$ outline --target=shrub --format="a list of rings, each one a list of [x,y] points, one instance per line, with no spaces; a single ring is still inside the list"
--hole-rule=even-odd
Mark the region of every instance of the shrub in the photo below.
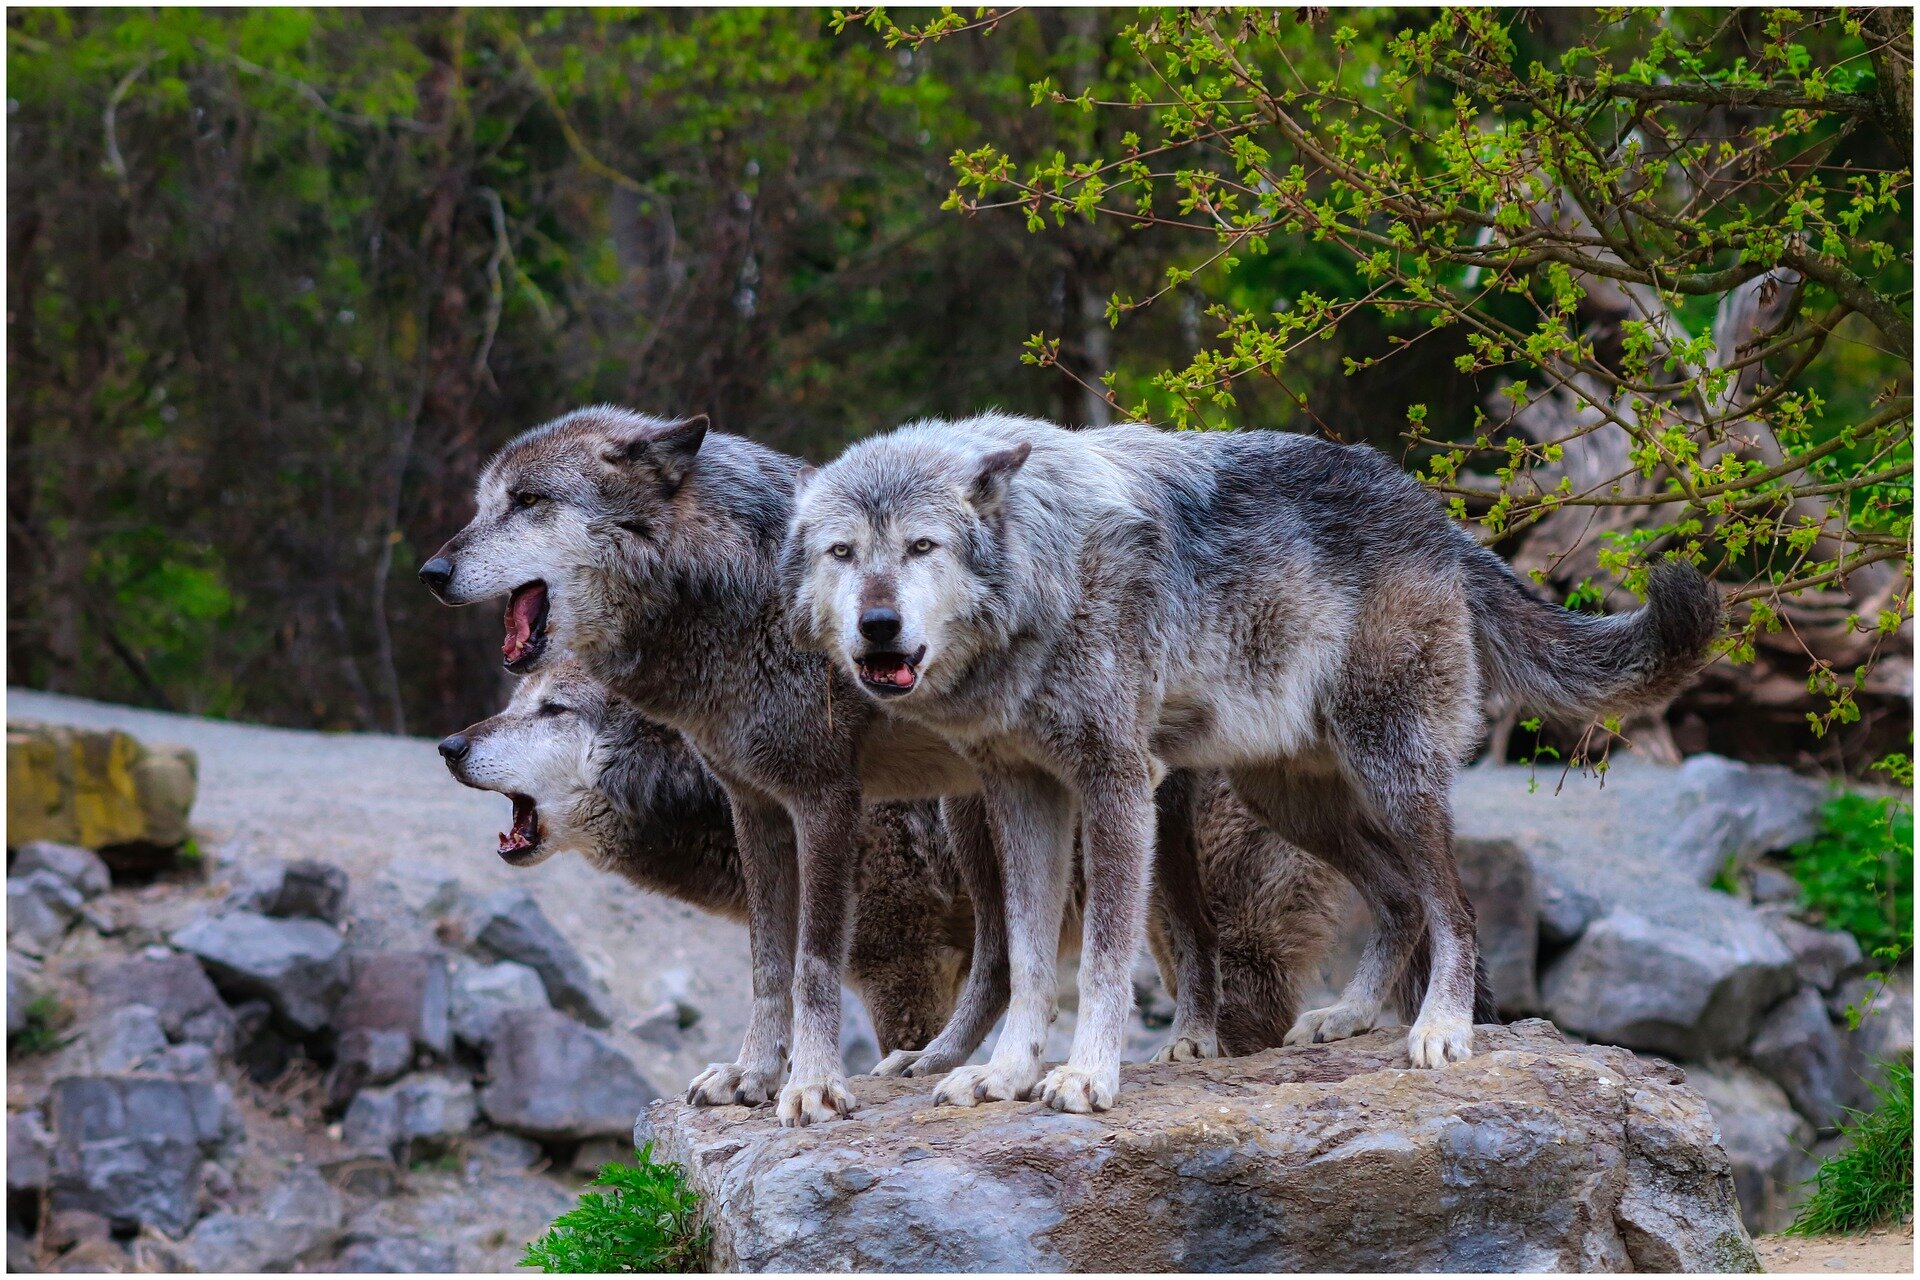
[[[10,1048],[21,1057],[28,1057],[49,1052],[61,1043],[61,1030],[69,1019],[67,1012],[52,995],[41,995],[26,1005],[26,1026],[10,1040]]]
[[[650,1144],[639,1151],[638,1165],[607,1163],[590,1185],[608,1189],[604,1192],[586,1191],[577,1207],[558,1218],[543,1237],[529,1245],[520,1265],[552,1273],[679,1273],[705,1270],[710,1234],[697,1215],[698,1195],[687,1188],[679,1166],[652,1162]]]
[[[1911,1064],[1890,1065],[1887,1083],[1875,1089],[1881,1101],[1871,1114],[1854,1113],[1857,1119],[1843,1131],[1851,1141],[1846,1150],[1822,1163],[1815,1176],[1816,1191],[1788,1229],[1788,1234],[1809,1235],[1859,1231],[1912,1214],[1914,1201],[1914,1082]]]
[[[1793,873],[1802,886],[1804,906],[1817,914],[1827,926],[1852,933],[1869,954],[1880,954],[1891,948],[1897,953],[1910,942],[1913,913],[1913,818],[1911,808],[1894,798],[1843,793],[1824,806],[1822,834],[1790,850]]]

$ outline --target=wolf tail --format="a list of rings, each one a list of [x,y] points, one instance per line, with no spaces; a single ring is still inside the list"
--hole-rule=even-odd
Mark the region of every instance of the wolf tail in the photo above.
[[[1661,562],[1651,569],[1647,604],[1634,612],[1601,617],[1568,610],[1535,598],[1495,553],[1478,547],[1468,561],[1470,588],[1475,604],[1476,645],[1491,696],[1531,710],[1570,718],[1625,711],[1656,703],[1678,691],[1694,674],[1721,625],[1721,606],[1716,590],[1692,566],[1676,561]]]

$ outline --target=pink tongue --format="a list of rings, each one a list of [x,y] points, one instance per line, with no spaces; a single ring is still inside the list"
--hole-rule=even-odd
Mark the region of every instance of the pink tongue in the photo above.
[[[537,588],[517,593],[510,598],[504,617],[506,633],[503,645],[503,655],[509,661],[517,660],[524,652],[532,639],[532,621],[537,611],[539,592]]]
[[[897,687],[910,687],[914,682],[915,677],[910,666],[904,663],[896,668],[891,678],[891,682]]]

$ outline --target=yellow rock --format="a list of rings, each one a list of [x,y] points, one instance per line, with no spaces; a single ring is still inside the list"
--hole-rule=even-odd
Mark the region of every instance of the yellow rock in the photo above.
[[[147,746],[123,732],[14,721],[7,726],[8,845],[15,847],[33,840],[51,840],[96,849],[125,844],[169,848],[179,845],[188,835],[187,818],[197,790],[197,759],[190,749],[172,745]]]

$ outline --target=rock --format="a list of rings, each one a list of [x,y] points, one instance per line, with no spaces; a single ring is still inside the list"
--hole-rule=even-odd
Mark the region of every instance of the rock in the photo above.
[[[489,966],[466,964],[455,973],[451,995],[451,1019],[454,1031],[463,1042],[475,1047],[483,1047],[491,1034],[493,1023],[500,1013],[510,1009],[551,1007],[545,987],[538,973],[524,965],[509,961],[502,961]]]
[[[53,1140],[45,1126],[43,1112],[37,1107],[7,1113],[7,1144],[6,1183],[9,1193],[36,1193],[48,1186]]]
[[[1755,904],[1790,904],[1798,901],[1802,891],[1798,881],[1784,870],[1764,865],[1756,865],[1749,874],[1749,892]]]
[[[79,1050],[87,1060],[77,1073],[117,1074],[136,1070],[143,1062],[167,1050],[168,1040],[157,1011],[143,1004],[128,1004],[113,1010],[86,1025],[78,1039],[68,1052]]]
[[[216,1061],[212,1051],[204,1044],[189,1042],[171,1046],[147,1058],[139,1068],[146,1072],[180,1078],[212,1081],[217,1078]]]
[[[10,1038],[26,1029],[30,1021],[29,1008],[39,996],[36,966],[24,956],[9,951],[7,958],[7,991],[6,996],[7,1034]]]
[[[50,871],[41,870],[7,878],[7,922],[9,947],[37,957],[47,956],[57,947],[78,915],[84,900],[78,890]]]
[[[164,864],[188,836],[187,819],[197,789],[197,760],[192,750],[170,745],[147,746],[118,730],[94,730],[69,726],[10,722],[8,726],[8,841],[17,847],[42,839],[101,851],[109,865],[137,871]]]
[[[676,1048],[683,1042],[685,1029],[681,1021],[681,1007],[669,1000],[661,1002],[629,1024],[629,1030],[647,1043],[669,1050]]]
[[[221,1210],[199,1221],[187,1241],[187,1250],[196,1271],[236,1273],[289,1270],[311,1256],[330,1251],[343,1230],[344,1207],[339,1193],[318,1170],[297,1167],[265,1196],[256,1215]]]
[[[398,1185],[398,1169],[390,1156],[376,1152],[361,1152],[328,1161],[322,1165],[322,1171],[334,1185],[349,1193],[379,1199],[386,1199],[394,1195]]]
[[[1818,929],[1781,912],[1769,911],[1764,914],[1768,924],[1793,955],[1799,980],[1824,992],[1832,989],[1863,962],[1863,954],[1857,941],[1845,931]]]
[[[1808,1151],[1814,1140],[1813,1128],[1797,1114],[1785,1093],[1770,1080],[1750,1068],[1730,1063],[1690,1067],[1686,1078],[1706,1100],[1718,1128],[1718,1138],[1731,1164],[1746,1228],[1754,1234],[1781,1230],[1789,1223],[1808,1192],[1803,1183],[1812,1175],[1816,1163]]]
[[[1591,1040],[1678,1056],[1698,1057],[1739,1052],[1751,1037],[1764,1011],[1795,987],[1793,955],[1755,913],[1722,895],[1696,891],[1721,901],[1722,907],[1701,907],[1691,924],[1620,909],[1593,923],[1543,977],[1542,990],[1548,1013],[1556,1023]]]
[[[64,1209],[51,1214],[42,1236],[43,1246],[53,1250],[64,1250],[88,1241],[110,1239],[112,1225],[105,1216],[82,1209]]]
[[[494,1130],[469,1143],[467,1150],[471,1156],[491,1166],[516,1172],[530,1168],[544,1158],[544,1151],[540,1144],[516,1134]]]
[[[342,1141],[352,1151],[390,1153],[405,1145],[408,1158],[435,1155],[445,1150],[452,1140],[465,1134],[478,1116],[473,1084],[463,1076],[432,1073],[413,1076],[388,1087],[363,1090],[354,1098],[342,1123]]]
[[[1763,853],[1784,849],[1811,838],[1819,831],[1819,811],[1830,794],[1826,785],[1780,766],[1755,766],[1704,753],[1690,758],[1675,772],[1682,806],[1693,805],[1670,834],[1664,852],[1674,866],[1698,884],[1709,885],[1730,861],[1742,867]]]
[[[50,841],[30,841],[19,848],[10,870],[9,875],[20,875],[39,870],[50,871],[77,890],[83,898],[90,899],[108,890],[111,886],[110,870],[104,860],[89,849]]]
[[[1531,861],[1512,841],[1463,839],[1454,842],[1463,885],[1475,910],[1479,946],[1500,1012],[1509,1017],[1538,1013],[1542,1007],[1536,980],[1536,966],[1540,937],[1540,908],[1536,897]]]
[[[636,1150],[631,1142],[629,1135],[616,1138],[608,1137],[592,1139],[581,1143],[574,1153],[570,1168],[576,1173],[597,1174],[602,1167],[610,1163],[634,1165]]]
[[[6,1237],[6,1264],[8,1273],[30,1273],[38,1270],[39,1266],[32,1242],[9,1225]]]
[[[521,1009],[504,1012],[496,1019],[487,1055],[489,1082],[481,1092],[481,1107],[494,1125],[551,1142],[628,1135],[638,1110],[661,1095],[607,1039],[553,1010]]]
[[[340,1033],[336,1041],[335,1060],[325,1079],[329,1107],[343,1107],[360,1089],[389,1082],[404,1074],[415,1064],[412,1038],[402,1031],[355,1029]]]
[[[312,918],[338,924],[342,914],[349,885],[348,874],[340,867],[316,860],[259,859],[244,866],[237,885],[228,897],[226,906],[281,918]]]
[[[342,937],[333,927],[315,919],[282,920],[242,910],[220,916],[205,918],[174,933],[172,944],[199,957],[217,986],[231,999],[257,996],[268,1001],[282,1026],[297,1037],[311,1036],[326,1027],[349,982],[350,974]]]
[[[771,1108],[694,1108],[669,1100],[650,1109],[656,1158],[679,1164],[707,1205],[717,1271],[1364,1271],[1755,1270],[1757,1264],[1705,1106],[1672,1069],[1614,1048],[1568,1044],[1545,1022],[1476,1029],[1476,1057],[1438,1072],[1406,1068],[1403,1031],[1377,1032],[1336,1045],[1288,1047],[1237,1059],[1123,1067],[1124,1096],[1112,1112],[1076,1117],[1021,1103],[935,1109],[929,1082],[865,1077],[851,1082],[862,1108],[852,1121],[782,1130]]]
[[[242,1136],[241,1124],[230,1095],[223,1086],[148,1076],[67,1077],[53,1083],[51,1108],[54,1150],[51,1184],[51,1207],[86,1209],[109,1217],[118,1231],[132,1231],[148,1225],[177,1237],[197,1216],[202,1162]]]
[[[1604,913],[1603,905],[1593,897],[1568,885],[1550,879],[1537,882],[1535,887],[1539,913],[1540,936],[1543,941],[1553,946],[1564,946],[1577,940],[1587,927]]]
[[[1818,991],[1804,986],[1769,1013],[1747,1051],[1753,1066],[1783,1088],[1796,1110],[1819,1131],[1836,1131],[1844,1117],[1844,1047]]]
[[[590,975],[580,955],[550,923],[530,895],[523,890],[507,889],[487,895],[476,908],[471,934],[477,944],[499,958],[524,964],[539,974],[552,1005],[573,1014],[592,1027],[611,1026],[612,1016],[608,994]]]
[[[440,954],[429,952],[378,952],[357,954],[352,963],[352,985],[335,1014],[335,1024],[341,1031],[366,1030],[390,1031],[405,1034],[414,1047],[440,1058],[449,1052],[449,988],[446,962]]]
[[[231,1053],[236,1043],[234,1017],[197,959],[190,955],[160,947],[150,947],[144,952],[89,974],[94,1007],[108,1009],[134,1003],[146,1005],[158,1014],[163,1030],[171,1040],[199,1043],[220,1054]]]
[[[110,1239],[89,1239],[78,1244],[55,1260],[49,1269],[54,1274],[70,1274],[125,1273],[131,1269],[132,1261],[126,1250]]]
[[[423,917],[434,917],[454,911],[460,906],[465,892],[458,878],[428,864],[406,860],[396,860],[386,867],[379,883],[391,890],[412,914]]]
[[[349,1273],[449,1273],[457,1270],[456,1252],[451,1244],[414,1237],[390,1237],[353,1243],[341,1252],[334,1270]]]
[[[1863,977],[1846,982],[1829,998],[1828,1007],[1835,1016],[1845,1020],[1849,1007],[1860,1012],[1859,1025],[1843,1033],[1844,1059],[1841,1088],[1843,1103],[1856,1110],[1871,1111],[1880,1104],[1874,1087],[1886,1085],[1888,1063],[1912,1064],[1914,1053],[1914,1016],[1912,968],[1904,967],[1882,982]]]

